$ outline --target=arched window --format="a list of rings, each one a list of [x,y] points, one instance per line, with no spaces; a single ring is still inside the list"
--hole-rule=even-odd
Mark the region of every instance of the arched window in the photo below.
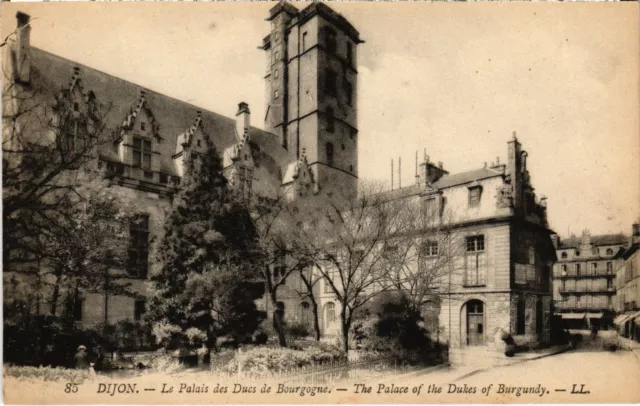
[[[325,306],[326,327],[330,327],[334,325],[336,321],[335,303],[331,302],[328,302]]]
[[[329,143],[326,143],[326,157],[327,165],[329,166],[333,166],[334,148],[332,143],[331,142],[327,142]]]
[[[565,259],[567,258],[567,254],[566,252],[562,252],[561,257],[561,258]]]
[[[612,255],[614,254],[613,249],[609,248],[606,251],[606,255]]]

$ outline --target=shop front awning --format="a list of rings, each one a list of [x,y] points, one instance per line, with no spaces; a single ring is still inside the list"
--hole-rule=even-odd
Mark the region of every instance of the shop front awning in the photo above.
[[[617,325],[620,325],[626,322],[631,316],[632,315],[625,314],[621,314],[623,315],[619,315],[614,318],[613,323]]]
[[[592,319],[601,319],[603,317],[603,313],[601,312],[597,313],[587,313],[586,316],[587,318]]]
[[[585,313],[562,313],[561,315],[562,319],[577,320],[583,319],[587,316],[586,315]]]

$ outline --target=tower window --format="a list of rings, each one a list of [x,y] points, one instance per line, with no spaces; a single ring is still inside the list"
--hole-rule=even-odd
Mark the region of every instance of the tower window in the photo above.
[[[277,68],[274,72],[274,78],[277,78],[275,79],[279,78],[279,71]]]
[[[324,86],[326,93],[332,96],[335,96],[337,91],[337,77],[336,72],[330,69],[329,68],[326,72],[325,79],[325,86]]]
[[[346,94],[348,104],[351,105],[353,104],[353,88],[352,84],[348,81],[345,81],[344,86],[344,90]]]
[[[279,60],[279,52],[277,49],[274,53],[274,58],[276,62]]]
[[[78,102],[74,102],[73,106],[73,110],[77,112],[78,110],[79,112],[79,104]]]
[[[327,142],[329,143],[326,143],[326,157],[327,165],[329,166],[333,166],[334,150],[333,144],[331,142]]]
[[[332,107],[328,107],[326,112],[327,118],[327,131],[332,133],[336,130],[335,129],[334,111]]]
[[[278,99],[279,97],[279,91],[280,90],[276,89],[274,91],[274,99]]]
[[[140,129],[141,131],[145,131],[146,129],[146,124],[145,122],[141,122],[140,125]]]
[[[353,45],[351,42],[347,42],[347,60],[349,64],[353,64]]]
[[[335,53],[337,48],[336,35],[334,31],[330,29],[326,29],[326,44],[327,52],[330,53]]]
[[[353,172],[353,165],[350,165],[349,168],[350,168],[350,172]]]
[[[201,141],[199,138],[197,141],[197,147],[201,147]]]
[[[303,32],[302,37],[302,50],[303,52],[307,50],[307,45],[308,47],[307,40],[308,34],[307,32]]]

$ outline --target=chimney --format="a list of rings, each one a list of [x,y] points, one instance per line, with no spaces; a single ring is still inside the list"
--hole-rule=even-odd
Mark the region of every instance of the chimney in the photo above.
[[[640,224],[638,223],[634,223],[632,226],[632,244],[640,244]]]
[[[30,16],[22,12],[17,12],[16,16],[17,22],[17,39],[15,52],[16,60],[16,67],[15,80],[24,83],[29,83],[30,79],[31,58],[30,49],[30,33],[31,29],[30,24]]]
[[[423,180],[422,183],[429,185],[435,182],[440,179],[444,175],[449,173],[444,170],[442,161],[438,162],[437,166],[431,162],[429,157],[425,152],[424,161],[421,165],[420,163],[421,169],[420,174]]]
[[[236,114],[236,129],[239,140],[243,140],[243,139],[248,137],[248,131],[250,127],[250,114],[249,105],[243,101],[238,104],[238,111]]]

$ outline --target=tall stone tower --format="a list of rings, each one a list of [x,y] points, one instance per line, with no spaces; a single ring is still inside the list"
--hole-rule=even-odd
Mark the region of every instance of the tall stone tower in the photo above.
[[[301,11],[288,3],[281,2],[270,10],[271,33],[262,41],[267,61],[266,83],[267,99],[266,130],[278,135],[281,144],[288,151],[291,161],[299,159],[304,151],[320,193],[332,196],[353,197],[357,192],[358,164],[357,159],[358,132],[357,127],[357,45],[363,42],[358,32],[345,18],[322,3],[315,2]]]

